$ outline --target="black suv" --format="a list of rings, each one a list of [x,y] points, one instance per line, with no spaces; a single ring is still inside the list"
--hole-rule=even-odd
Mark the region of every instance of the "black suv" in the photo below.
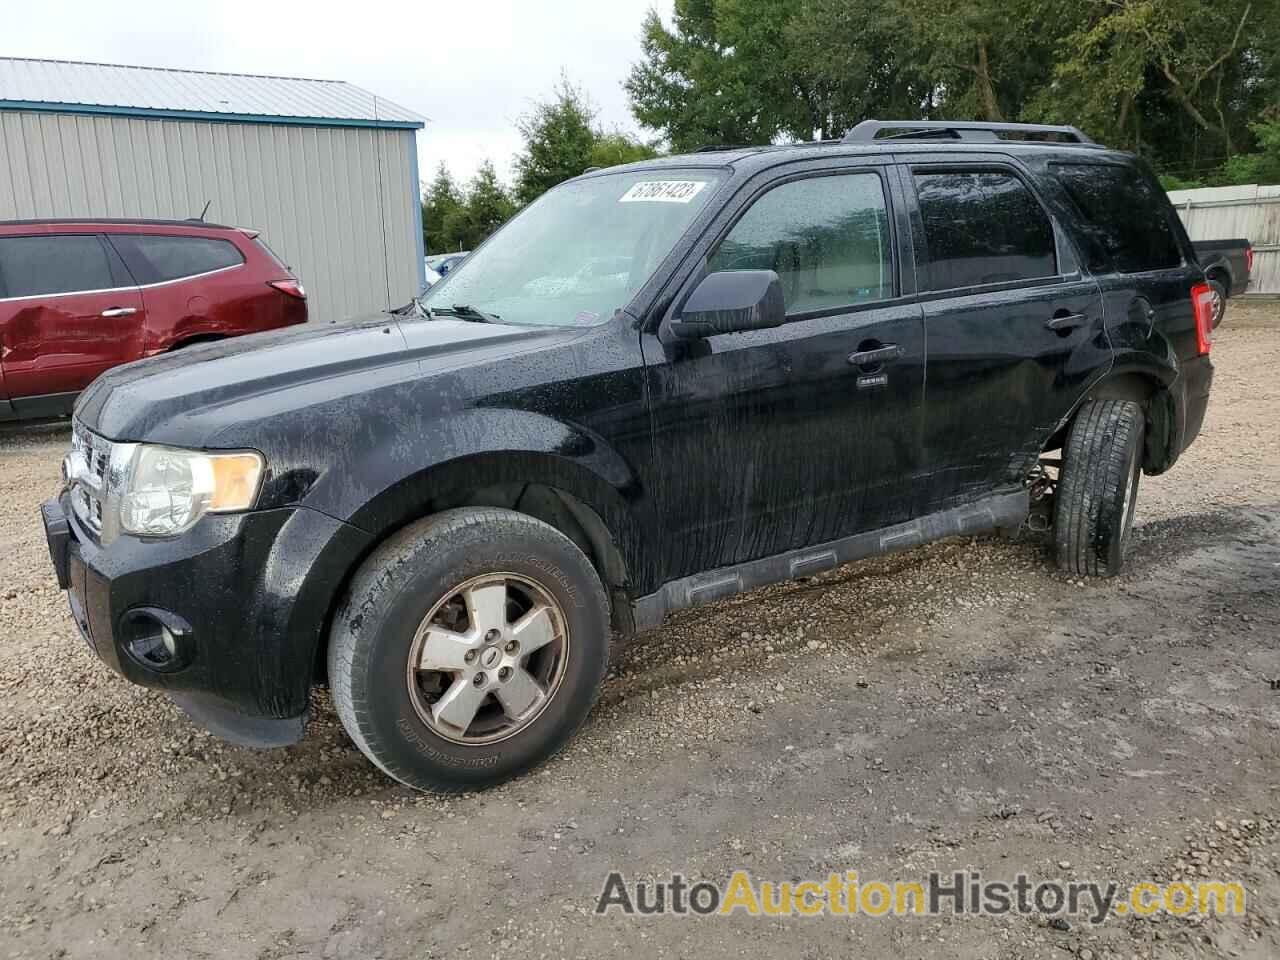
[[[417,788],[461,789],[503,781],[552,755],[585,720],[609,661],[611,641],[659,623],[667,612],[949,535],[1052,524],[1060,566],[1076,574],[1114,575],[1122,565],[1140,474],[1166,471],[1200,431],[1210,387],[1211,294],[1176,215],[1148,170],[1131,155],[1105,150],[1072,128],[867,121],[839,142],[709,151],[588,173],[540,197],[424,297],[398,313],[212,343],[114,369],[93,383],[77,403],[64,492],[42,508],[54,562],[79,627],[97,655],[133,682],[164,689],[198,721],[239,743],[286,744],[302,736],[312,686],[326,681],[350,737],[388,775]]]

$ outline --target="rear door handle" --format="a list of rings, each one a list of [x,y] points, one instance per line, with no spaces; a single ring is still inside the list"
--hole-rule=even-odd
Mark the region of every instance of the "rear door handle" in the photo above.
[[[848,363],[859,366],[867,366],[889,362],[901,356],[902,350],[898,344],[885,344],[877,348],[853,353],[848,356]]]
[[[131,307],[119,307],[115,308],[110,308],[103,311],[100,316],[104,318],[116,318],[130,316],[137,313],[137,308]]]
[[[1054,331],[1059,331],[1072,329],[1086,325],[1089,321],[1087,315],[1077,313],[1051,317],[1046,323],[1047,328]]]

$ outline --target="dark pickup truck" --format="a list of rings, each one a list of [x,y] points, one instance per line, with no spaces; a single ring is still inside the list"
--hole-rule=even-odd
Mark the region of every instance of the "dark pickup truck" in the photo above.
[[[671,611],[939,538],[1051,523],[1058,564],[1073,575],[1116,575],[1125,561],[1140,475],[1166,472],[1199,433],[1210,391],[1211,292],[1180,222],[1147,167],[1066,127],[867,121],[838,142],[700,152],[585,174],[532,203],[407,311],[208,344],[115,369],[94,381],[77,403],[62,495],[42,507],[51,555],[77,624],[94,652],[132,682],[167,690],[192,716],[224,736],[260,745],[291,743],[303,734],[312,686],[324,682],[354,743],[388,775],[414,787],[456,790],[496,783],[543,761],[568,741],[592,708],[615,642],[657,624]]]
[[[1244,293],[1248,286],[1253,263],[1253,251],[1250,241],[1246,239],[1228,239],[1224,240],[1196,241],[1192,244],[1198,262],[1204,270],[1213,295],[1213,325],[1215,329],[1220,323],[1225,312],[1227,299]]]

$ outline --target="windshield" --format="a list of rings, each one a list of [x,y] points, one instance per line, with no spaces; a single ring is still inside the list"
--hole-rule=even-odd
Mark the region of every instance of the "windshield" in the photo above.
[[[543,195],[518,215],[490,241],[462,262],[420,299],[423,307],[440,311],[462,304],[500,318],[503,323],[535,325],[588,326],[608,320],[644,285],[713,194],[722,176],[711,170],[652,170],[601,176],[565,184]]]

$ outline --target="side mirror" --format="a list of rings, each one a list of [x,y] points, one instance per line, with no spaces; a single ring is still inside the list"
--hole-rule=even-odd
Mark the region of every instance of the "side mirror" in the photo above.
[[[680,339],[696,339],[715,335],[777,327],[786,322],[784,295],[778,275],[772,270],[718,271],[706,276],[694,290],[668,327],[671,336]]]

